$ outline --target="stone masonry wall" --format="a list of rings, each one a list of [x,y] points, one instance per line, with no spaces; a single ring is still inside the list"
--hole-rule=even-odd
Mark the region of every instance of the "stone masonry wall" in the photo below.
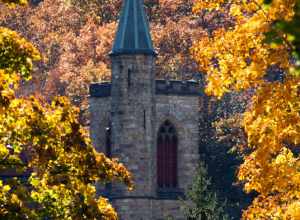
[[[199,157],[198,151],[199,141],[199,95],[194,91],[198,91],[195,84],[192,83],[188,91],[183,91],[186,85],[179,82],[173,82],[169,85],[165,82],[161,81],[158,87],[159,94],[153,95],[153,89],[154,85],[145,77],[149,77],[150,73],[146,76],[141,71],[148,71],[144,69],[134,70],[134,62],[144,63],[144,68],[150,68],[145,60],[133,60],[131,58],[125,61],[118,61],[118,66],[123,68],[116,70],[124,72],[117,77],[120,86],[111,91],[109,84],[105,84],[93,85],[92,97],[90,99],[91,127],[91,136],[94,145],[100,151],[105,152],[105,139],[106,129],[112,120],[113,132],[113,156],[119,158],[133,174],[136,188],[133,192],[129,192],[119,185],[115,185],[111,197],[113,204],[117,211],[121,220],[164,220],[171,216],[176,220],[184,220],[180,201],[173,198],[163,197],[157,193],[156,160],[156,140],[158,131],[161,125],[167,120],[175,126],[178,137],[178,175],[179,191],[185,192],[192,181]],[[128,69],[142,73],[136,78],[131,78],[129,83]],[[114,100],[110,97],[110,93],[114,95]],[[176,91],[174,85],[178,87]]]
[[[169,200],[163,199],[165,200],[153,200],[152,211],[153,209],[153,215],[152,219],[155,220],[166,220],[170,219],[175,220],[186,220],[183,214],[183,210],[182,203],[180,200]]]
[[[199,106],[199,96],[180,96],[156,95],[156,113],[157,117],[156,126],[156,133],[157,133],[161,124],[167,120],[171,122],[176,128],[178,136],[178,178],[179,188],[185,192],[191,184],[199,159],[199,155],[198,151],[199,147],[199,112],[198,114]],[[181,208],[181,202],[177,200],[158,199],[154,201],[153,211],[154,215],[153,219],[158,220],[166,219],[166,217],[170,216],[177,220],[182,220],[184,219]],[[155,159],[157,155],[153,155]],[[156,177],[155,175],[154,181],[156,181]]]
[[[104,97],[100,98],[96,97],[90,97],[89,101],[90,121],[90,133],[93,144],[93,146],[100,152],[104,152],[105,154],[106,134],[106,129],[109,125],[110,127],[111,115],[110,116],[111,108],[111,97]]]
[[[185,191],[191,183],[198,161],[199,125],[198,114],[199,104],[199,96],[161,95],[155,95],[156,110],[155,108],[156,115],[150,120],[154,120],[154,127],[153,146],[147,145],[150,149],[145,149],[145,144],[141,143],[140,146],[122,144],[123,149],[119,149],[119,151],[114,151],[114,156],[118,156],[121,151],[128,151],[126,158],[121,158],[122,160],[135,176],[135,183],[141,193],[133,192],[125,195],[123,192],[115,192],[113,202],[114,206],[117,210],[121,218],[125,220],[163,220],[171,216],[177,220],[183,220],[181,202],[177,200],[171,200],[167,198],[161,198],[156,194],[156,137],[160,126],[167,120],[171,122],[175,127],[178,135],[178,175],[179,189]],[[94,145],[100,151],[105,152],[105,133],[111,119],[111,97],[90,97],[91,129],[91,135]],[[143,132],[143,122],[137,113],[131,114],[131,123],[139,121],[141,132]],[[139,184],[145,180],[141,179],[148,176],[153,176],[147,180],[152,182],[141,186]],[[136,132],[132,132],[131,141],[139,138],[136,135],[144,136]],[[133,109],[142,115],[143,113],[139,111],[140,106],[135,103]],[[132,166],[127,165],[130,160]],[[151,161],[150,167],[149,160]]]
[[[112,101],[112,151],[113,155],[119,158],[121,162],[125,164],[127,168],[133,175],[135,186],[134,190],[130,192],[123,186],[113,185],[113,197],[122,197],[119,199],[113,199],[113,203],[119,212],[120,220],[130,220],[150,220],[151,209],[146,204],[135,207],[130,204],[135,204],[138,198],[145,198],[153,196],[154,190],[152,183],[153,177],[153,156],[154,134],[155,112],[155,103],[154,94],[155,90],[154,83],[154,57],[143,55],[124,55],[120,56],[112,57],[112,87],[111,91]],[[124,205],[124,198],[131,198],[125,207],[131,207],[123,213]]]

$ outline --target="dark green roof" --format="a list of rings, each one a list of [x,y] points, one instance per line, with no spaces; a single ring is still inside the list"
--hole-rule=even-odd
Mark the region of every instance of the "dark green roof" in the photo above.
[[[156,54],[153,47],[149,29],[149,26],[147,18],[145,14],[143,0],[123,0],[123,4],[117,32],[112,50],[111,55],[132,54],[145,54],[154,55]]]

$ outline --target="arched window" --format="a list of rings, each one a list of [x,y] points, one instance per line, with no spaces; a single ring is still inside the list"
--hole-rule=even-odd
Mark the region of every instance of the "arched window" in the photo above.
[[[175,188],[178,186],[177,175],[177,148],[178,142],[177,133],[175,127],[169,121],[165,121],[161,126],[158,133],[157,140],[157,184],[160,189],[166,189]]]

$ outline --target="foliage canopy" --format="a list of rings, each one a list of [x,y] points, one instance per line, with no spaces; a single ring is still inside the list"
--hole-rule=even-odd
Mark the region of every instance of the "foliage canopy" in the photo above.
[[[235,25],[229,29],[222,28],[217,30],[196,42],[191,50],[195,58],[201,66],[202,71],[207,74],[207,93],[220,97],[225,93],[232,91],[250,90],[254,91],[250,107],[244,114],[243,125],[248,138],[248,147],[252,152],[244,156],[244,162],[240,167],[238,175],[239,180],[244,183],[246,192],[255,191],[259,194],[248,209],[243,214],[243,219],[299,219],[300,211],[300,165],[299,161],[300,129],[300,88],[299,65],[291,55],[292,51],[297,49],[297,41],[293,41],[275,25],[281,22],[288,24],[295,21],[295,9],[299,10],[300,1],[292,0],[272,0],[267,4],[262,0],[239,1],[231,0],[221,0],[207,1],[197,0],[194,7],[194,13],[198,13],[203,10],[214,11],[219,11],[223,13],[229,13],[235,20]],[[292,32],[296,33],[299,27],[295,26]]]

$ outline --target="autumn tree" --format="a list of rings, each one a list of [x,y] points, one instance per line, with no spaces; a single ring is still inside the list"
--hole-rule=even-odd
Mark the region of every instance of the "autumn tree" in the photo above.
[[[30,80],[33,63],[41,58],[40,54],[34,46],[15,32],[0,26],[0,79],[1,83],[0,90],[0,173],[10,172],[11,178],[0,180],[0,219],[117,219],[117,214],[106,198],[96,195],[95,184],[103,184],[113,181],[121,181],[131,188],[132,184],[130,174],[123,165],[116,160],[110,160],[94,149],[86,132],[79,123],[79,110],[71,105],[67,98],[57,96],[50,104],[41,98],[29,97],[16,97],[16,91],[20,83],[24,80]],[[11,7],[19,4],[26,5],[25,1],[3,1]]]
[[[254,94],[251,100],[251,105],[244,114],[242,124],[248,139],[248,146],[242,149],[249,153],[244,155],[244,161],[239,170],[238,177],[240,181],[244,183],[244,189],[248,192],[254,191],[258,193],[252,204],[243,214],[243,219],[299,219],[300,213],[300,171],[299,155],[300,133],[300,81],[298,64],[291,55],[297,44],[298,40],[290,37],[275,25],[283,21],[288,24],[295,21],[295,9],[299,9],[300,2],[295,0],[288,1],[282,0],[275,0],[266,2],[254,0],[247,1],[223,0],[207,1],[197,0],[193,9],[196,14],[204,10],[210,12],[214,11],[227,12],[235,19],[235,25],[230,28],[223,28],[217,29],[195,43],[191,51],[194,57],[201,66],[201,70],[206,73],[207,81],[206,93],[222,98],[224,93],[234,91],[253,90]]]

